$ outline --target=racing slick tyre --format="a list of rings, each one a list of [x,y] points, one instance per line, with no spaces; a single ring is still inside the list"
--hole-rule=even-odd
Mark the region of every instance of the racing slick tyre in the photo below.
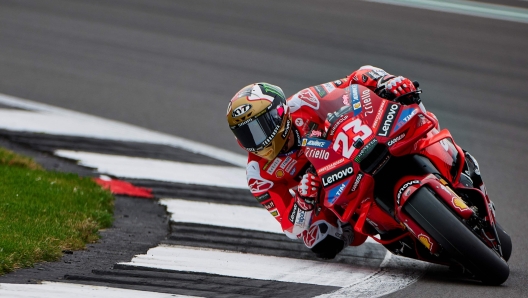
[[[503,258],[508,262],[511,255],[512,249],[512,244],[510,236],[509,236],[499,223],[496,223],[496,228],[501,244],[502,251],[503,255]]]
[[[456,262],[462,265],[486,284],[495,285],[499,285],[506,281],[509,275],[509,267],[505,260],[502,258],[493,250],[486,245],[456,216],[440,201],[436,197],[434,192],[427,187],[422,187],[414,193],[404,206],[404,211],[410,216],[431,236],[436,240],[447,254]]]

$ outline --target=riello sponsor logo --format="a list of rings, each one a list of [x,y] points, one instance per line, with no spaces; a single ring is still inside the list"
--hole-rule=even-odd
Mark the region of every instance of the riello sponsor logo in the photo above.
[[[330,154],[328,151],[321,149],[307,148],[306,151],[305,155],[309,158],[314,158],[319,159],[328,160]]]
[[[335,183],[353,174],[353,170],[352,166],[349,166],[345,168],[341,168],[326,175],[322,176],[322,180],[323,186],[327,186]]]

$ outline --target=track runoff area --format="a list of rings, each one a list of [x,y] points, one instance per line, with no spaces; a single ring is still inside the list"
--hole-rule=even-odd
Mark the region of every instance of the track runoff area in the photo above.
[[[82,279],[60,282],[43,280],[36,284],[0,283],[0,296],[5,297],[136,297],[179,297],[171,295],[184,293],[185,297],[220,297],[225,294],[231,297],[266,296],[287,297],[375,297],[397,291],[417,281],[427,270],[428,264],[392,255],[372,239],[361,246],[344,250],[335,260],[327,261],[319,260],[299,241],[292,241],[284,235],[275,219],[254,200],[247,189],[245,174],[246,157],[206,145],[126,124],[0,94],[0,135],[14,142],[45,152],[87,168],[105,180],[111,179],[129,182],[138,187],[152,189],[157,203],[165,206],[170,216],[171,231],[167,239],[125,262],[113,264],[114,276],[126,272],[160,272],[160,276],[150,275],[151,287],[146,286],[140,291],[133,285],[138,281],[132,278],[118,281],[103,276],[84,284]],[[194,287],[188,285],[188,276],[207,276],[215,279],[202,278]],[[170,291],[162,284],[172,276]],[[216,282],[216,287],[204,291],[204,285]]]

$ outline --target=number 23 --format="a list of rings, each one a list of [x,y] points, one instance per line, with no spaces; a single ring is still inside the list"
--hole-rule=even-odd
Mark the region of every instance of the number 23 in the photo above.
[[[357,139],[361,138],[365,140],[372,135],[372,131],[368,125],[363,125],[361,119],[356,119],[351,122],[345,125],[342,130],[337,136],[333,146],[333,150],[337,152],[341,146],[340,143],[342,143],[343,148],[342,152],[342,156],[349,159],[356,149],[351,143],[349,147],[349,140],[348,135],[344,132],[346,132],[352,128],[353,133],[357,134],[353,137],[353,141],[357,141]]]

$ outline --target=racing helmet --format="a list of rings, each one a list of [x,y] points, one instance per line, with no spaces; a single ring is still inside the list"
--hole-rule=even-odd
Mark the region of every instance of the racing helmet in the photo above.
[[[237,92],[230,102],[227,109],[227,120],[232,131],[241,147],[250,152],[268,160],[272,160],[280,153],[286,142],[292,128],[289,110],[284,93],[280,87],[266,83],[254,83],[243,88]]]

